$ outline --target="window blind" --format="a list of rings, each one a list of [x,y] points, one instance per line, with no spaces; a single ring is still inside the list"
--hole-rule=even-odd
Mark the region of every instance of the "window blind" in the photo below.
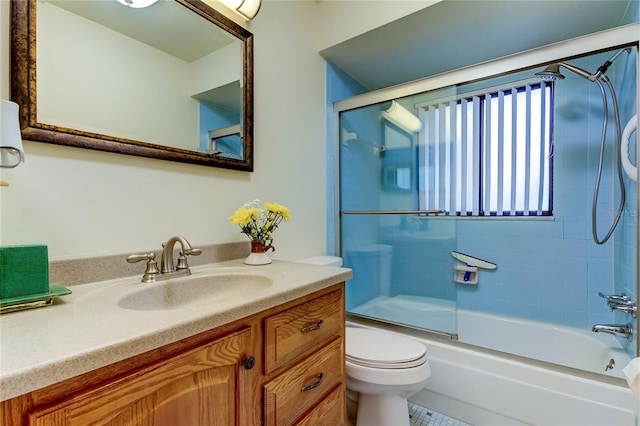
[[[553,83],[536,81],[473,93],[419,105],[419,111],[424,125],[420,135],[419,154],[420,209],[444,210],[450,214],[470,216],[537,215],[550,215],[552,210],[551,193],[551,110]]]

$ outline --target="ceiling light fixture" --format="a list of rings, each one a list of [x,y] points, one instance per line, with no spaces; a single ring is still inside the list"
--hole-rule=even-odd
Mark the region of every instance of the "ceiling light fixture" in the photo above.
[[[219,0],[222,4],[238,13],[248,20],[253,19],[257,14],[261,6],[261,0]]]
[[[390,102],[383,104],[383,111],[381,111],[381,117],[389,121],[409,133],[417,132],[422,129],[422,123],[414,114],[402,106],[394,100],[390,101]]]
[[[116,0],[120,3],[126,6],[134,8],[144,8],[150,6],[158,1],[159,0]]]

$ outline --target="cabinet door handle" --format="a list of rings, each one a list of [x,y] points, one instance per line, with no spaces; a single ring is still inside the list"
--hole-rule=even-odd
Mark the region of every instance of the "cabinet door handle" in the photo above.
[[[249,370],[253,368],[255,364],[255,357],[251,356],[248,356],[244,361],[244,368],[247,370]]]
[[[318,330],[322,327],[323,323],[323,320],[320,320],[316,325],[305,327],[300,329],[300,332],[303,333],[307,333],[313,331]]]
[[[315,388],[321,384],[323,380],[323,373],[319,373],[317,381],[312,384],[302,387],[301,391],[304,392],[311,390]]]

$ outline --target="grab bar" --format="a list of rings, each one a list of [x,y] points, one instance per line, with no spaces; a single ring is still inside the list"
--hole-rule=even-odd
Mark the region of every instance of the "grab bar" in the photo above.
[[[415,214],[432,215],[437,215],[446,212],[442,210],[412,210],[408,211],[402,210],[396,211],[392,210],[386,211],[360,211],[346,210],[341,212],[342,214],[355,215],[373,215],[380,214],[384,215],[397,214],[410,214],[417,215]]]

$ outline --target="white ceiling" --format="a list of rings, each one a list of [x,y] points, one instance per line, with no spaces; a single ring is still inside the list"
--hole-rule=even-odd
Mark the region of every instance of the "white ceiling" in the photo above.
[[[637,3],[630,10],[638,11],[637,0],[498,0],[445,0],[400,19],[322,51],[323,57],[336,65],[370,90],[374,90],[430,76],[576,37],[619,26],[631,3]]]

